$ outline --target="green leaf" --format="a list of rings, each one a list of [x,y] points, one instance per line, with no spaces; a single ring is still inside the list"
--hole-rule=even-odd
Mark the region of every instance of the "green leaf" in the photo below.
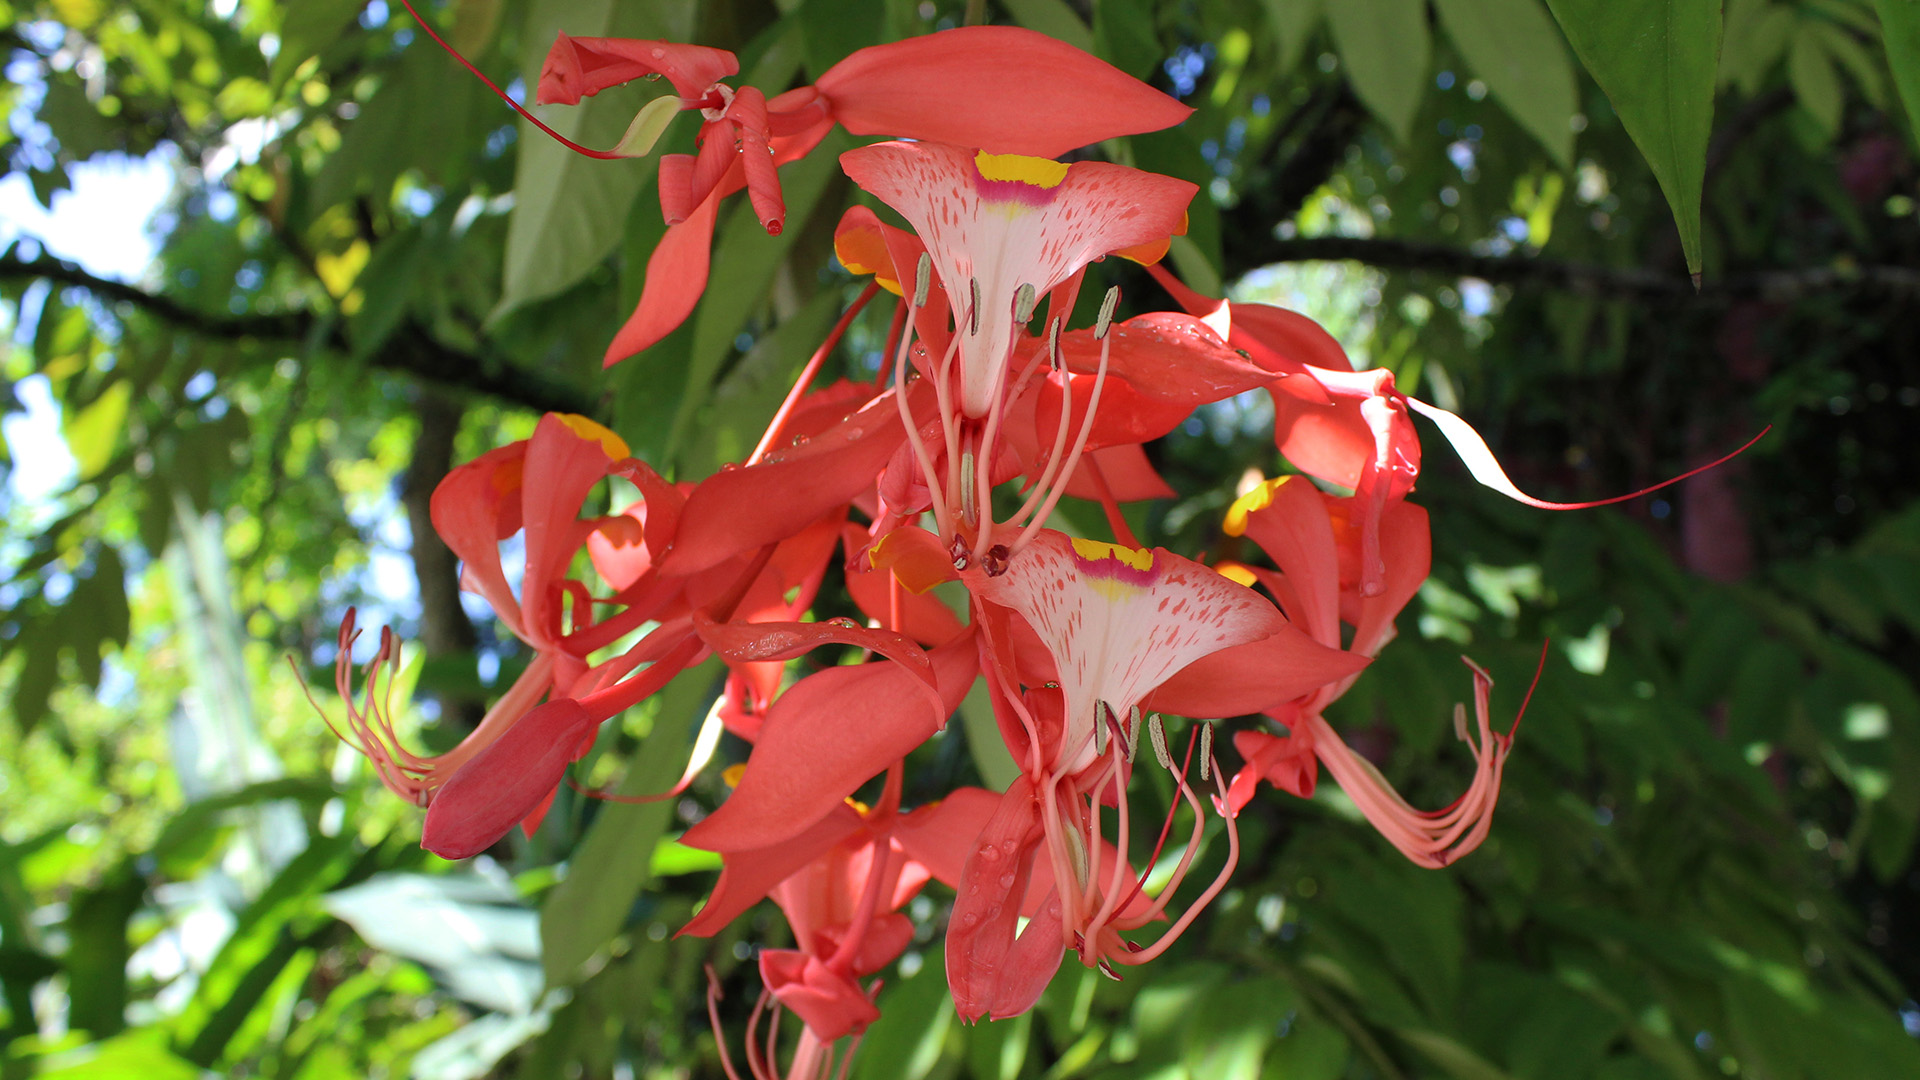
[[[1402,1040],[1419,1051],[1456,1080],[1512,1080],[1508,1075],[1453,1038],[1433,1031],[1403,1030],[1396,1032]]]
[[[1734,83],[1749,97],[1760,92],[1765,78],[1784,53],[1793,36],[1798,20],[1789,8],[1763,0],[1730,0],[1726,7],[1723,44],[1719,75],[1722,83]]]
[[[945,975],[943,950],[935,949],[924,955],[925,963],[913,977],[890,983],[880,998],[881,1018],[868,1029],[855,1062],[854,1080],[923,1080],[939,1062],[949,1028],[955,1015]]]
[[[1697,277],[1702,271],[1701,208],[1706,151],[1711,129],[1721,30],[1719,0],[1548,0],[1548,5],[1584,65],[1607,96],[1627,132],[1650,165],[1674,213],[1689,271]]]
[[[489,321],[530,302],[563,292],[600,264],[619,242],[629,208],[657,167],[651,160],[604,161],[586,158],[565,147],[523,120],[519,126],[513,209],[506,239],[501,297]],[[534,85],[545,56],[560,30],[576,36],[603,36],[682,41],[692,38],[692,0],[663,0],[653,3],[615,3],[611,0],[562,0],[531,7],[524,37],[529,51],[524,69],[527,85]],[[607,90],[576,105],[542,109],[542,119],[561,134],[583,145],[606,148],[620,141],[639,106],[631,91]]]
[[[1795,35],[1788,54],[1788,78],[1800,105],[1813,117],[1823,135],[1829,140],[1838,134],[1844,103],[1842,89],[1831,59],[1816,35],[1803,32]]]
[[[99,1038],[107,1038],[124,1030],[128,991],[126,966],[132,952],[127,928],[145,894],[144,880],[123,866],[107,876],[99,886],[76,891],[70,902],[67,925],[70,942],[65,960],[69,984],[69,1025]]]
[[[1908,118],[1910,136],[1920,141],[1920,85],[1920,0],[1874,0],[1881,26],[1881,37],[1895,86]]]
[[[569,861],[569,874],[547,894],[541,910],[542,962],[549,986],[574,985],[584,977],[583,965],[624,927],[635,898],[651,875],[655,845],[672,815],[673,799],[641,804],[606,802]],[[703,713],[723,664],[715,657],[682,674],[660,693],[652,730],[636,755],[633,766],[617,791],[621,795],[636,795],[666,790],[677,780],[686,761],[689,735]]]
[[[1244,982],[1226,983],[1210,988],[1189,1018],[1184,1059],[1191,1076],[1233,1080],[1257,1080],[1268,1044],[1272,1041],[1276,1023],[1299,1006],[1297,994],[1288,983],[1272,977]]]
[[[818,79],[828,69],[858,49],[883,43],[887,23],[884,0],[806,0],[797,17],[807,73],[811,79]]]
[[[64,435],[77,464],[78,479],[83,481],[100,473],[111,460],[118,445],[120,435],[125,429],[132,388],[130,381],[122,379],[114,382],[92,402],[72,416],[65,425]]]
[[[139,1077],[143,1080],[203,1080],[208,1074],[167,1050],[153,1029],[146,1028],[44,1058],[36,1062],[30,1074],[43,1080],[123,1080],[128,1077]]]
[[[1280,49],[1274,68],[1276,75],[1290,74],[1298,64],[1309,40],[1321,17],[1323,0],[1263,0],[1269,23]]]
[[[1093,33],[1075,10],[1063,0],[1002,0],[1004,6],[1018,24],[1089,52],[1095,51]]]
[[[1409,142],[1414,119],[1427,86],[1431,47],[1424,0],[1343,0],[1329,5],[1326,15],[1348,79],[1359,98],[1403,145]]]
[[[1302,1010],[1268,1049],[1262,1080],[1335,1080],[1345,1074],[1350,1052],[1348,1039],[1334,1023],[1315,1012]]]
[[[1555,25],[1538,0],[1435,0],[1444,27],[1475,74],[1485,82],[1492,95],[1522,127],[1540,141],[1559,166],[1571,169],[1574,138],[1570,120],[1576,111],[1576,87],[1573,69]]]
[[[301,2],[280,6],[283,16],[279,33],[280,47],[272,62],[271,81],[278,86],[305,61],[318,53],[342,34],[356,18],[364,5],[363,0],[301,0]]]
[[[1094,34],[1098,55],[1121,70],[1137,78],[1149,79],[1158,67],[1165,51],[1158,40],[1153,6],[1150,0],[1097,0],[1094,9]]]

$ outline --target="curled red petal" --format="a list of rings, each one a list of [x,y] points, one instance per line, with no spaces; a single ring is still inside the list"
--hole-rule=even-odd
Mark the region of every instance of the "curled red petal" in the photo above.
[[[662,75],[670,81],[679,97],[691,100],[702,97],[709,86],[723,78],[739,74],[738,60],[732,53],[709,47],[671,42],[601,37],[573,37],[560,33],[543,64],[535,100],[541,104],[573,104],[601,90],[649,75]]]
[[[684,222],[670,226],[650,257],[641,298],[635,310],[611,341],[602,363],[608,367],[651,346],[678,327],[694,309],[704,291],[710,267],[711,243],[719,200],[717,193],[698,205]]]

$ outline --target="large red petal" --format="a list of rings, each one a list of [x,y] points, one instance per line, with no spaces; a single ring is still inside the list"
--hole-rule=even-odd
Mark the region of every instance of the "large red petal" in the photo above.
[[[465,859],[486,850],[535,809],[551,793],[582,747],[582,736],[592,731],[595,720],[577,701],[562,698],[536,707],[461,767],[434,795],[424,820],[422,846],[448,859]]]
[[[1157,130],[1181,123],[1193,110],[1089,54],[1034,31],[1014,27],[980,26],[956,29],[858,50],[822,75],[815,86],[829,99],[833,116],[851,133],[932,140],[998,152],[1050,157],[1108,138]]]
[[[1148,696],[1144,708],[1183,716],[1211,718],[1237,716],[1266,710],[1359,672],[1370,661],[1366,657],[1321,645],[1288,623],[1283,628],[1263,639],[1217,651],[1193,661]]]
[[[719,879],[704,907],[678,933],[705,937],[714,935],[767,895],[775,887],[863,828],[861,816],[843,801],[836,807],[830,807],[825,817],[775,845],[726,853]]]
[[[735,792],[718,810],[688,831],[683,842],[712,851],[734,852],[776,844],[806,830],[874,775],[912,751],[939,729],[964,696],[976,675],[975,648],[970,636],[931,653],[944,712],[937,715],[928,706],[924,683],[897,663],[873,663],[832,668],[807,677],[784,692],[767,713],[758,741]]]
[[[687,501],[675,546],[664,567],[664,573],[679,575],[697,573],[740,553],[784,539],[830,510],[848,504],[856,494],[873,483],[903,437],[898,410],[889,398],[880,399],[801,445],[769,454],[753,466],[723,470],[702,481]]]

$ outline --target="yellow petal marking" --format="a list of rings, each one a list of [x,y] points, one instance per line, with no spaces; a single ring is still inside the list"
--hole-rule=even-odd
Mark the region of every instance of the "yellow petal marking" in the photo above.
[[[1280,487],[1293,478],[1283,477],[1273,480],[1263,481],[1231,504],[1223,522],[1223,531],[1228,535],[1237,537],[1244,535],[1249,515],[1269,506]]]
[[[588,418],[577,414],[552,413],[552,415],[582,439],[598,442],[609,458],[617,461],[632,456],[627,443],[611,430]]]
[[[991,181],[1017,181],[1050,190],[1063,182],[1070,168],[1067,164],[1043,158],[1009,154],[992,154],[982,151],[976,155],[975,166],[982,178]]]
[[[1077,537],[1072,537],[1070,542],[1081,558],[1092,561],[1104,558],[1111,558],[1136,571],[1150,571],[1153,566],[1153,552],[1149,549],[1135,549],[1113,543]]]

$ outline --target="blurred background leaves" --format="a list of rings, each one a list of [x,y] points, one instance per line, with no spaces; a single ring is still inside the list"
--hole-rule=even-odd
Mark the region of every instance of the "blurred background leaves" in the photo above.
[[[1418,498],[1434,512],[1436,569],[1391,646],[1332,719],[1419,804],[1444,805],[1468,773],[1446,720],[1469,687],[1462,651],[1497,675],[1496,709],[1510,716],[1544,638],[1554,641],[1486,848],[1442,873],[1405,865],[1329,783],[1309,802],[1264,797],[1244,816],[1242,868],[1197,933],[1120,984],[1069,964],[1030,1017],[967,1029],[951,1021],[939,945],[944,898],[916,900],[917,941],[887,983],[856,1077],[1597,1080],[1919,1076],[1920,490],[1911,433],[1920,417],[1914,151],[1920,44],[1910,4],[1848,0],[1434,0],[1005,0],[983,10],[1089,48],[1196,107],[1187,125],[1098,147],[1098,154],[1203,183],[1172,265],[1192,284],[1305,310],[1402,386],[1476,421],[1522,485],[1548,498],[1593,498],[1661,479],[1773,425],[1770,437],[1734,464],[1618,510],[1552,515],[1499,501],[1431,443]],[[458,868],[418,850],[419,812],[386,795],[308,705],[296,674],[325,687],[345,606],[414,642],[410,720],[423,747],[450,746],[525,658],[457,588],[453,561],[426,530],[426,497],[451,464],[527,433],[541,409],[606,419],[661,471],[690,478],[746,453],[822,331],[858,286],[830,260],[831,226],[855,195],[826,152],[788,170],[788,229],[769,239],[743,207],[723,214],[708,298],[681,332],[603,375],[598,358],[637,296],[661,225],[649,165],[576,159],[528,130],[383,0],[8,0],[0,321],[5,325],[6,535],[0,543],[0,1074],[64,1077],[712,1076],[702,965],[715,965],[734,1042],[758,982],[747,959],[787,931],[758,913],[711,941],[672,938],[711,884],[712,861],[673,842],[724,790],[706,779],[678,804],[600,805],[563,789],[545,828]],[[736,49],[748,81],[771,92],[807,80],[856,47],[957,24],[965,8],[945,0],[447,0],[422,9],[496,80],[522,94],[556,32],[669,37]],[[1278,469],[1260,394],[1211,406],[1149,451],[1180,497],[1129,512],[1143,538],[1184,550],[1247,557],[1217,521],[1245,473]],[[716,690],[705,667],[622,719],[580,771],[582,784],[660,789]],[[957,723],[914,759],[919,797],[1002,769]],[[582,141],[608,145],[656,88],[638,84],[546,118]],[[887,323],[878,309],[855,321],[835,373],[868,376]],[[115,175],[158,210],[144,235],[106,233]],[[1102,264],[1086,297],[1119,283],[1134,312],[1169,303],[1142,273]],[[1090,529],[1098,510],[1069,500],[1062,519]]]

